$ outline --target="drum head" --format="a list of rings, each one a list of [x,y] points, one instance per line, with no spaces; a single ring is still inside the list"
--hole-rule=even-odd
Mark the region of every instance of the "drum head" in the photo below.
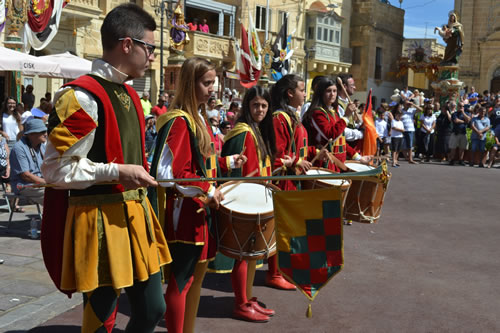
[[[230,210],[241,213],[248,214],[261,214],[268,213],[273,211],[272,191],[263,184],[249,183],[242,183],[225,195],[225,192],[224,186],[221,190],[225,198],[221,205]],[[230,184],[225,188],[231,188]]]
[[[324,183],[331,185],[338,186],[342,186],[345,182],[345,180],[339,179],[322,179],[316,181]],[[319,175],[332,174],[333,172],[326,170],[313,168],[309,170],[305,173],[308,175]]]
[[[375,169],[374,167],[367,165],[366,165],[359,163],[346,162],[345,164],[347,168],[355,172],[369,171]]]

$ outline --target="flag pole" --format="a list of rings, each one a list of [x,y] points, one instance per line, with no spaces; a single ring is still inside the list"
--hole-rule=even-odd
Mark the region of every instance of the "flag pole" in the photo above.
[[[195,182],[216,182],[239,181],[245,182],[266,181],[273,181],[292,180],[296,181],[301,180],[312,180],[353,179],[364,179],[368,177],[379,176],[380,174],[387,173],[387,166],[382,164],[378,167],[371,170],[358,172],[336,173],[326,174],[304,175],[267,176],[251,177],[211,177],[189,178],[157,179],[156,182],[161,183],[172,183]],[[34,187],[57,187],[57,184],[37,184],[23,185],[19,184],[18,189]],[[114,185],[121,184],[118,182],[106,182],[102,183],[97,183],[93,185]]]

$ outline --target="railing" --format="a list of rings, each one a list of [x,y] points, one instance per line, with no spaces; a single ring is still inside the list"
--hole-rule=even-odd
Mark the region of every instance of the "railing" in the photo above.
[[[65,10],[72,10],[76,12],[93,13],[100,13],[101,11],[99,7],[99,0],[71,0],[65,8]],[[61,13],[64,13],[64,9],[63,12]]]
[[[216,60],[229,61],[234,61],[234,56],[235,52],[233,39],[229,37],[221,36],[199,32],[189,32],[190,42],[185,47],[186,57],[196,56],[205,57]]]

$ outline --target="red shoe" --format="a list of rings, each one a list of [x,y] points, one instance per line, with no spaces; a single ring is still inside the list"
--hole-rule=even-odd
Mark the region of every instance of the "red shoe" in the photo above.
[[[259,312],[254,308],[252,303],[250,302],[249,302],[235,307],[233,311],[233,317],[243,320],[251,322],[259,322],[263,323],[269,321],[269,316],[263,314]]]
[[[279,274],[275,275],[271,275],[273,276],[266,275],[266,281],[265,281],[267,286],[283,290],[296,290],[296,286],[292,284],[285,280],[283,276]]]
[[[258,302],[256,297],[253,297],[253,298],[249,300],[255,310],[262,314],[266,315],[270,317],[274,315],[275,313],[275,311],[274,310],[265,308],[261,306],[260,305]]]

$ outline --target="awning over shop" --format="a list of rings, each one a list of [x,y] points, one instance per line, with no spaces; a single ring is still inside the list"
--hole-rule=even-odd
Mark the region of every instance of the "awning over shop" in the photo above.
[[[4,47],[0,47],[0,71],[20,71],[26,75],[49,75],[61,73],[61,66],[57,63],[46,60],[39,57],[32,56],[28,54],[12,50]]]
[[[52,77],[73,79],[85,74],[88,74],[91,70],[92,62],[88,60],[79,57],[68,52],[60,54],[56,54],[38,57],[42,59],[59,64],[61,68],[61,73],[52,73],[41,75],[44,76],[48,76]]]

